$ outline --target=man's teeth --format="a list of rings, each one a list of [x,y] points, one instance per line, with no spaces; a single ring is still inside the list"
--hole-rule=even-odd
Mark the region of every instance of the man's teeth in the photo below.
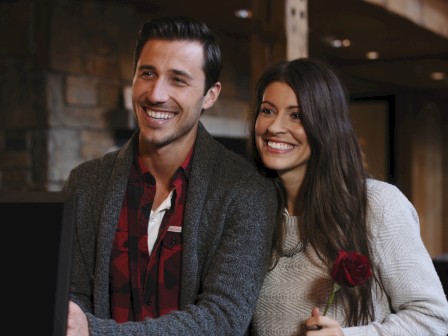
[[[149,117],[151,117],[155,119],[168,119],[172,118],[175,114],[174,113],[162,112],[158,112],[150,110],[147,110],[146,113]]]
[[[276,142],[270,141],[267,142],[268,146],[268,147],[279,150],[288,150],[293,148],[293,146],[289,144]]]

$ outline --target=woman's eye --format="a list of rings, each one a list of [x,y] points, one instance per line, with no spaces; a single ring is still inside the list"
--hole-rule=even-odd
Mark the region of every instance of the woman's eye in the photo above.
[[[268,108],[261,108],[260,111],[261,115],[262,114],[268,115],[273,114],[273,110]]]
[[[294,120],[302,121],[303,119],[303,113],[299,112],[294,112],[296,113],[292,113],[292,115],[291,115]]]

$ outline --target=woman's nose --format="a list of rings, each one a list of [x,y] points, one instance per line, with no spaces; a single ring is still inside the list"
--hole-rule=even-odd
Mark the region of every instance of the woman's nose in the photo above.
[[[284,118],[280,115],[278,114],[273,118],[271,123],[269,124],[268,129],[271,133],[282,133],[286,131],[287,129],[286,124]]]

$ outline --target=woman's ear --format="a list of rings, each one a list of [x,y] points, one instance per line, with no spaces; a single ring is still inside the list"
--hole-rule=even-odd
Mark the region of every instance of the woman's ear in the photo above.
[[[209,88],[205,96],[202,107],[204,110],[209,108],[213,106],[216,101],[217,100],[221,90],[221,84],[220,82],[216,82],[211,88]]]

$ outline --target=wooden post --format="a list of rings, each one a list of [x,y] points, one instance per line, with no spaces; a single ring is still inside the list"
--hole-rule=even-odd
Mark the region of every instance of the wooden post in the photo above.
[[[306,57],[308,54],[308,25],[307,0],[252,0],[253,20],[251,43],[251,88],[253,89],[256,81],[264,70],[270,65],[280,60],[291,59],[301,57]]]
[[[290,60],[303,57],[308,57],[308,19],[307,0],[286,0],[285,12],[286,24],[287,50],[287,59]]]

